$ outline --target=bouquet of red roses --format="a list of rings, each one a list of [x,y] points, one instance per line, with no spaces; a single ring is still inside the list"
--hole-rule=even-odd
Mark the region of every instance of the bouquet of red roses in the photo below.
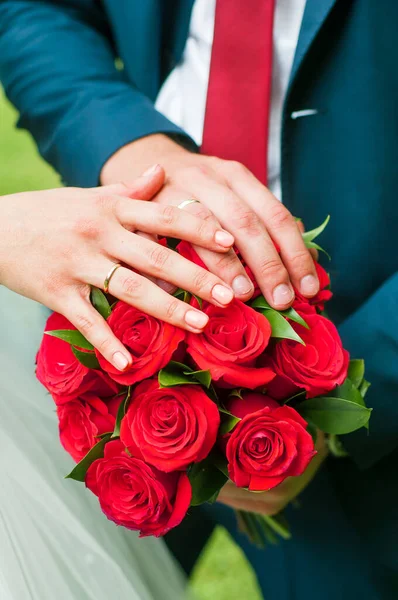
[[[190,333],[160,321],[121,301],[110,304],[111,299],[97,289],[92,289],[91,300],[115,334],[130,351],[134,361],[124,372],[117,371],[61,314],[50,315],[37,357],[37,376],[51,394],[57,407],[61,443],[77,463],[68,477],[83,482],[97,496],[104,514],[115,523],[148,535],[162,536],[183,520],[190,506],[215,501],[221,489],[229,479],[237,486],[255,492],[265,492],[280,484],[287,478],[302,475],[315,454],[314,438],[318,429],[329,435],[331,447],[341,452],[336,436],[367,426],[371,411],[365,406],[364,397],[369,384],[365,381],[363,360],[350,360],[333,323],[324,314],[324,305],[331,297],[329,276],[317,263],[321,291],[309,301],[297,293],[293,307],[280,313],[270,307],[257,286],[254,297],[246,304],[235,300],[226,308],[215,307],[179,289],[175,294],[200,307],[209,317],[209,322],[202,334]],[[275,531],[288,538],[284,521],[242,513],[239,519],[253,540],[273,539]],[[189,244],[182,242],[177,247],[178,252],[196,262],[203,264]],[[324,229],[325,224],[303,236],[308,247],[315,247],[314,238]]]

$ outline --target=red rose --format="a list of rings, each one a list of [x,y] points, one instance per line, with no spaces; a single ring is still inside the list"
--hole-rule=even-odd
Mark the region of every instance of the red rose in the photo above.
[[[205,264],[202,260],[189,242],[183,240],[178,244],[176,248],[179,254],[188,260],[201,267],[207,270],[209,270]]]
[[[64,448],[72,457],[76,462],[80,461],[99,440],[100,434],[114,431],[117,411],[120,402],[124,401],[124,397],[119,396],[112,398],[105,402],[95,394],[89,392],[74,400],[64,401],[54,398],[57,404],[57,413],[59,421],[59,428],[60,440]]]
[[[37,356],[37,362],[36,375],[38,379],[47,389],[51,394],[62,396],[66,399],[72,398],[89,390],[99,391],[103,388],[113,388],[109,395],[118,391],[115,383],[110,381],[108,377],[99,371],[89,369],[80,363],[74,355],[68,343],[55,337],[44,334]],[[74,330],[76,329],[64,316],[54,312],[47,320],[45,331],[61,330],[66,329]]]
[[[239,487],[247,488],[252,491],[264,491],[269,490],[280,484],[288,477],[302,475],[315,453],[313,440],[310,434],[306,431],[307,423],[293,408],[286,406],[279,406],[275,401],[260,394],[245,394],[241,400],[237,398],[227,406],[236,417],[242,415],[242,419],[234,428],[232,432],[223,437],[227,438],[226,455],[228,462],[228,470],[231,480]]]
[[[333,323],[324,317],[315,313],[304,313],[304,318],[310,329],[305,328],[295,323],[291,323],[292,327],[298,332],[304,342],[305,346],[291,340],[283,339],[275,346],[272,356],[272,367],[277,375],[268,388],[269,393],[276,398],[285,398],[301,389],[306,390],[308,399],[326,393],[344,382],[347,376],[349,361],[349,353],[343,348],[341,339],[336,328]]]
[[[271,334],[271,326],[265,317],[240,301],[235,300],[226,308],[219,308],[212,305],[204,306],[203,310],[210,318],[208,325],[201,334],[187,334],[187,351],[200,369],[209,370],[213,379],[221,384],[229,387],[240,386],[252,389],[266,384],[274,377],[274,373],[269,367],[260,367],[258,359],[267,347]]]
[[[111,364],[96,350],[96,354],[101,366],[116,382],[126,385],[130,385],[154,375],[169,362],[180,343],[186,338],[183,330],[161,321],[123,302],[119,301],[109,317],[107,321],[112,330],[131,353],[133,360],[132,364],[122,373]]]
[[[133,456],[141,458],[161,471],[168,472],[183,469],[206,458],[216,441],[220,420],[219,412],[217,406],[205,393],[199,385],[184,385],[160,389],[157,381],[151,380],[142,383],[137,387],[121,426],[121,440]]]
[[[295,291],[295,299],[293,306],[296,310],[300,310],[300,305],[305,304],[312,306],[320,311],[324,310],[325,303],[331,299],[333,294],[330,289],[326,289],[330,286],[330,278],[328,274],[322,266],[318,262],[314,261],[319,282],[320,286],[318,293],[313,297],[308,299],[301,295],[299,292]]]
[[[185,472],[178,472],[165,474],[150,466],[140,459],[128,456],[119,440],[106,443],[104,457],[93,462],[86,473],[86,485],[99,499],[101,507],[108,519],[129,529],[140,531],[141,537],[152,535],[158,537],[164,535],[170,530],[181,523],[189,507],[191,499],[191,485]]]

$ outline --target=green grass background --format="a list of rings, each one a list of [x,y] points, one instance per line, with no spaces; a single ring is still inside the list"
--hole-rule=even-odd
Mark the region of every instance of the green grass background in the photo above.
[[[232,541],[222,528],[218,528],[210,540],[206,549],[198,563],[192,578],[192,586],[199,600],[260,600],[261,596],[258,591],[254,576],[250,567],[239,549]],[[37,190],[57,187],[61,184],[58,175],[39,157],[33,141],[28,133],[16,129],[17,113],[5,99],[0,89],[0,196],[30,190]]]

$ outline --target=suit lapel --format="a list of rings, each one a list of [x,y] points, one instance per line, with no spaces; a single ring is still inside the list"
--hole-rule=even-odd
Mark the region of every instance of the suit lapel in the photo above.
[[[336,1],[337,0],[307,0],[297,46],[293,65],[290,78],[290,86],[297,74],[305,56]]]

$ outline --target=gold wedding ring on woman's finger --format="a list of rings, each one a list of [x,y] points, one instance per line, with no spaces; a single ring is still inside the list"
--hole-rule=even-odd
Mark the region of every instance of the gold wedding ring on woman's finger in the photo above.
[[[189,198],[181,202],[177,207],[182,210],[183,209],[189,205],[193,203],[197,203],[201,202],[197,199],[193,198]]]
[[[115,263],[109,271],[104,281],[103,288],[105,293],[109,293],[109,287],[111,279],[118,268],[122,266],[120,263]]]

